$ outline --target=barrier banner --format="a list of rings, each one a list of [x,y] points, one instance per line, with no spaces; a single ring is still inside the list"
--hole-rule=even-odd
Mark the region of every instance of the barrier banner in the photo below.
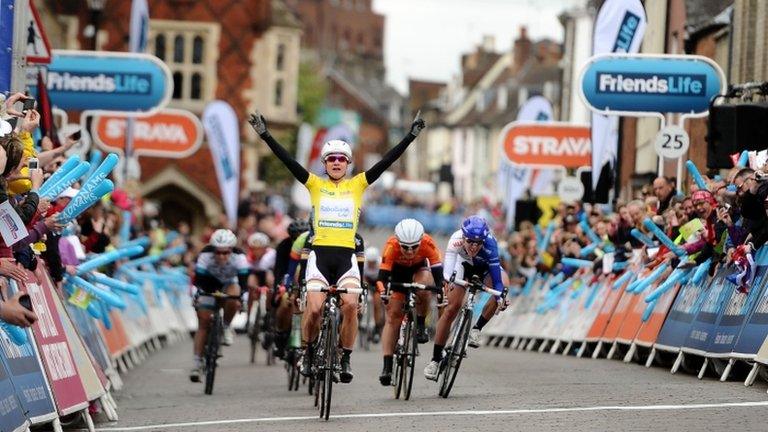
[[[755,275],[748,294],[742,293],[736,290],[736,286],[726,281],[726,290],[730,289],[730,295],[723,307],[713,340],[707,350],[709,357],[729,357],[733,355],[750,358],[754,356],[761,341],[755,341],[751,344],[742,345],[738,352],[735,347],[740,339],[748,337],[744,332],[747,322],[751,320],[756,306],[763,297],[764,285],[768,271],[768,249],[759,249],[754,257],[755,263]],[[741,351],[749,345],[753,346],[751,350]],[[752,331],[767,330],[751,327]],[[763,332],[761,336],[767,334]]]
[[[667,351],[677,352],[687,339],[691,326],[703,303],[708,282],[697,284],[690,278],[688,282],[680,288],[679,293],[659,333],[657,341],[654,345],[655,348]]]
[[[35,341],[42,358],[45,371],[60,415],[66,415],[87,408],[88,400],[72,354],[55,300],[57,296],[52,286],[43,286],[44,281],[39,280],[36,273],[28,272],[28,282],[18,285],[20,290],[29,294],[33,307],[38,319],[32,326]],[[39,262],[38,269],[44,268]]]
[[[86,311],[70,304],[66,304],[67,312],[83,342],[86,346],[93,359],[101,370],[108,375],[112,369],[111,359],[108,352],[103,339],[95,322]],[[115,313],[110,314],[115,316]]]
[[[37,350],[35,348],[31,333],[27,331],[27,341],[24,345],[19,346],[10,341],[4,333],[0,331],[0,347],[2,351],[2,356],[23,410],[33,425],[50,421],[57,417],[56,409],[53,403],[52,396],[44,375]],[[15,291],[15,282],[11,282],[12,286],[11,292]]]
[[[640,296],[630,293],[625,290],[613,310],[613,313],[610,317],[601,338],[601,341],[611,343],[615,341],[618,336],[625,319],[628,313],[635,308],[635,306],[638,301],[642,302]]]
[[[664,293],[656,302],[656,304],[647,320],[643,322],[635,337],[634,342],[638,345],[645,347],[651,347],[657,341],[658,337],[672,306],[681,287],[682,286],[678,283]]]
[[[125,312],[132,307],[136,307],[133,301],[126,301],[127,305],[126,310],[121,313],[115,310],[110,311],[109,318],[113,326],[108,330],[100,321],[95,323],[106,344],[110,359],[114,359],[122,355],[130,348],[130,344],[124,323]]]
[[[572,325],[573,330],[572,341],[579,342],[587,340],[590,331],[603,308],[604,303],[606,302],[613,291],[620,291],[618,290],[612,290],[612,284],[616,278],[612,275],[599,282],[597,286],[590,288],[588,292],[584,295],[584,299],[577,314],[579,318],[578,322]],[[591,291],[596,289],[596,292]]]
[[[768,334],[768,288],[765,286],[768,281],[768,267],[761,266],[752,285],[752,290],[757,290],[757,287],[762,287],[759,297],[755,300],[756,305],[746,321],[738,337],[738,339],[732,351],[734,356],[739,357],[745,357],[753,355],[757,353],[766,338]],[[762,278],[760,273],[762,270]]]
[[[137,302],[132,299],[126,302],[126,308],[121,313],[128,342],[127,350],[131,347],[137,347],[144,343],[151,338],[154,333],[153,328],[153,324],[148,314],[141,308]],[[152,292],[152,288],[148,288],[148,282],[146,282],[141,287],[140,295],[146,300],[143,301],[154,299],[154,295]],[[104,334],[103,324],[99,324],[102,329],[102,334]]]
[[[619,302],[624,296],[625,291],[630,282],[630,278],[617,288],[614,288],[612,284],[610,285],[610,289],[601,308],[587,334],[586,341],[591,342],[599,341],[603,336]]]
[[[714,337],[714,333],[717,321],[723,310],[724,304],[732,290],[734,290],[733,285],[724,278],[732,272],[729,269],[721,268],[714,276],[703,294],[705,297],[701,307],[691,325],[690,330],[685,341],[682,346],[682,351],[699,355],[705,355],[706,350]]]
[[[97,371],[97,367],[88,352],[85,346],[77,332],[65,308],[60,296],[57,294],[53,296],[53,303],[57,309],[65,335],[77,369],[77,373],[81,381],[88,401],[96,400],[105,394],[107,380],[103,372],[99,368],[100,375]],[[45,289],[49,289],[53,292],[54,288],[49,277],[44,270],[44,266],[39,264],[35,272],[39,280],[43,285]]]
[[[9,431],[13,432],[26,430],[29,424],[19,401],[16,395],[16,391],[11,380],[5,364],[4,352],[0,351],[0,382],[0,431],[4,432]],[[7,338],[4,332],[0,329],[0,338],[5,339],[7,343],[12,343]]]

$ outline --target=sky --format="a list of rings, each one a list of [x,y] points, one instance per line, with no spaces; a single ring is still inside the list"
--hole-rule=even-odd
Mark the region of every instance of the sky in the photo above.
[[[407,83],[409,78],[446,82],[460,71],[460,54],[471,52],[482,41],[483,35],[494,35],[496,51],[508,51],[517,36],[521,25],[527,26],[529,38],[535,40],[546,37],[562,42],[563,30],[557,16],[565,9],[584,4],[585,0],[373,0],[373,10],[386,16],[385,37],[385,61],[387,69],[387,81],[403,94],[407,94]]]

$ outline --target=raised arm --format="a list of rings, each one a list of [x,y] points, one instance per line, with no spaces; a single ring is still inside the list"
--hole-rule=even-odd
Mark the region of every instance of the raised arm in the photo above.
[[[425,128],[426,125],[423,119],[421,119],[417,113],[417,115],[411,126],[410,132],[393,148],[388,151],[378,163],[365,172],[367,182],[369,185],[376,181],[381,175],[386,170],[404,153],[410,143],[417,137],[421,130]]]
[[[278,158],[284,164],[297,180],[303,184],[309,179],[309,172],[303,167],[289,154],[287,150],[274,139],[268,131],[265,119],[258,111],[250,115],[249,122],[258,135],[260,136]]]

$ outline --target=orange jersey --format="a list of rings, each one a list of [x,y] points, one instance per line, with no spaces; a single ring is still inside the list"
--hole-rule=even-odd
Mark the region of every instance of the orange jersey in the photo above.
[[[441,255],[434,241],[429,235],[425,234],[422,239],[419,247],[414,257],[409,259],[404,256],[396,236],[390,236],[386,242],[382,256],[382,261],[380,267],[381,270],[391,271],[394,265],[406,267],[410,267],[421,264],[427,259],[431,268],[441,264]]]

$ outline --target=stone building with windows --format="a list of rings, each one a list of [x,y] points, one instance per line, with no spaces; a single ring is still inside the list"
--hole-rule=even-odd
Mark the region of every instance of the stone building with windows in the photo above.
[[[228,102],[239,116],[241,143],[241,192],[258,188],[259,154],[264,152],[263,144],[247,124],[247,113],[258,108],[268,119],[275,134],[296,128],[301,24],[281,0],[254,0],[246,2],[235,0],[202,1],[188,0],[148,0],[150,18],[147,51],[164,61],[172,73],[174,88],[169,107],[189,110],[200,117],[209,101],[218,99]],[[161,203],[161,213],[169,223],[185,219],[197,228],[222,214],[220,193],[209,148],[205,142],[195,154],[183,159],[166,159],[142,156],[139,160],[141,168],[140,193]],[[108,0],[103,12],[93,14],[82,0],[46,1],[38,2],[48,35],[55,48],[74,49],[90,49],[93,45],[84,31],[88,26],[96,24],[95,44],[98,50],[128,51],[130,1]]]

